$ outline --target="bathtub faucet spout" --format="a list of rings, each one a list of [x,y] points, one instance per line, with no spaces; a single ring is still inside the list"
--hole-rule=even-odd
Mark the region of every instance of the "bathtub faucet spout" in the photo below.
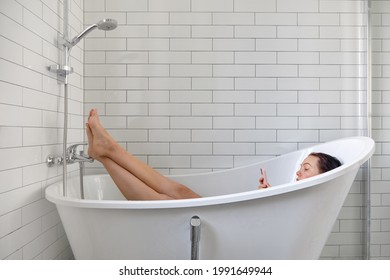
[[[68,147],[66,150],[66,154],[61,156],[48,155],[47,160],[47,167],[51,167],[55,165],[62,165],[66,161],[67,164],[80,163],[89,162],[87,163],[91,163],[95,160],[94,159],[90,157],[82,151],[80,151],[78,155],[77,152],[77,147],[80,146],[84,146],[89,145],[86,143],[78,143]]]
[[[79,143],[72,145],[66,149],[66,155],[67,163],[73,163],[77,162],[79,163],[80,171],[80,198],[83,199],[85,198],[84,191],[84,182],[85,168],[84,163],[87,162],[91,163],[95,160],[86,154],[85,155],[84,150],[81,150],[78,155],[77,152],[77,147],[80,146],[85,146],[89,144],[87,143]]]
[[[77,155],[77,147],[80,146],[85,146],[89,144],[85,143],[78,143],[68,147],[66,150],[66,155],[67,163],[69,164],[77,162],[87,162],[91,163],[95,160],[94,159],[85,154],[84,151],[80,151],[79,155],[78,153]]]
[[[86,154],[85,154],[83,150],[81,150],[78,154],[77,151],[78,146],[84,146],[89,145],[86,143],[79,143],[72,145],[67,148],[66,151],[65,155],[60,156],[56,156],[50,155],[47,158],[47,165],[48,167],[52,167],[57,164],[58,165],[68,164],[79,163],[80,167],[80,195],[81,199],[84,199],[84,180],[85,168],[84,163],[86,162],[91,163],[95,160]],[[64,193],[66,193],[66,189],[64,189]]]

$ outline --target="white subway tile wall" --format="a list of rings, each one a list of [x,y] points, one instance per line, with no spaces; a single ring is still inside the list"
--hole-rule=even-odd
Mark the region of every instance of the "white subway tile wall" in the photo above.
[[[71,63],[75,70],[71,77],[69,142],[84,140],[83,117],[92,108],[98,108],[103,123],[118,141],[131,152],[164,174],[181,174],[226,169],[286,153],[319,142],[365,133],[366,55],[366,36],[365,1],[345,0],[70,0],[70,23],[72,37],[88,25],[107,17],[118,19],[119,27],[111,32],[94,31],[73,49]],[[44,187],[61,178],[61,168],[47,169],[45,163],[46,156],[51,153],[61,154],[63,114],[63,89],[55,74],[47,72],[47,66],[61,62],[61,53],[55,41],[63,28],[62,1],[35,0],[31,1],[3,0],[0,7],[0,259],[40,259],[71,258],[72,254],[55,207],[44,199]],[[373,8],[373,75],[373,126],[377,149],[373,160],[371,256],[378,259],[389,259],[390,203],[388,181],[390,125],[387,104],[390,99],[388,77],[390,60],[387,56],[389,45],[388,26],[390,22],[390,8],[385,1],[371,1]],[[322,258],[337,259],[359,259],[364,257],[364,172],[360,172],[323,251]],[[89,169],[90,173],[106,172],[95,162]]]
[[[90,0],[85,0],[85,23],[90,24],[103,15],[117,18],[120,24],[115,31],[104,34],[95,33],[85,40],[85,112],[94,107],[98,108],[105,126],[128,150],[165,174],[211,171],[234,167],[260,159],[279,155],[319,142],[328,141],[340,137],[365,134],[366,125],[364,121],[366,82],[366,32],[365,1],[282,0],[176,0],[106,1],[98,7]],[[364,254],[364,190],[363,175],[359,175],[323,252],[322,258],[362,258]],[[96,162],[89,172],[105,172]],[[372,254],[376,257],[390,257],[379,255]]]
[[[390,242],[389,238],[390,234],[390,205],[389,201],[390,185],[389,181],[390,155],[389,145],[390,137],[388,121],[390,101],[389,98],[390,86],[389,82],[390,78],[388,70],[390,62],[389,57],[389,37],[390,13],[390,6],[388,1],[372,1],[372,34],[373,38],[372,43],[372,65],[373,79],[372,83],[373,91],[373,136],[377,143],[377,150],[372,162],[373,169],[372,176],[372,242],[371,255],[375,258],[390,259]]]
[[[44,190],[48,185],[62,178],[62,168],[47,168],[46,157],[50,154],[60,155],[62,150],[62,139],[64,92],[62,83],[57,79],[57,75],[48,71],[48,66],[61,63],[62,51],[57,45],[57,34],[61,32],[63,24],[62,1],[31,1],[5,0],[0,3],[0,164],[0,259],[66,259],[74,258],[55,206],[44,198]],[[84,141],[83,116],[83,52],[79,45],[74,49],[71,62],[75,72],[70,79],[70,91],[69,142]],[[83,0],[70,2],[71,15],[70,13],[71,34],[81,31],[83,24]],[[75,167],[69,167],[71,174]]]

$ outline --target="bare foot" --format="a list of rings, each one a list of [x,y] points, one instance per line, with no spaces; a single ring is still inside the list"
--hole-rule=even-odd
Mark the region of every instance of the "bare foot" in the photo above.
[[[86,132],[88,140],[88,156],[93,157],[91,158],[97,159],[97,155],[94,154],[93,145],[93,137],[92,132],[87,122],[86,124]]]
[[[89,145],[88,154],[92,157],[98,160],[101,157],[108,156],[110,152],[115,148],[117,144],[111,136],[104,128],[101,124],[96,109],[91,109],[88,120],[86,132],[87,132],[88,141]]]

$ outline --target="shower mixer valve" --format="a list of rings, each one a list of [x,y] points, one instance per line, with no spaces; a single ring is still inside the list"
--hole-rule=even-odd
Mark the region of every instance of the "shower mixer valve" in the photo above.
[[[66,156],[65,156],[67,165],[68,164],[72,164],[77,162],[79,163],[83,162],[87,162],[91,163],[95,160],[86,154],[85,154],[83,150],[81,150],[77,155],[77,150],[78,146],[85,146],[89,144],[85,143],[78,143],[68,147],[66,150]],[[47,158],[47,166],[50,167],[54,166],[56,164],[61,166],[64,162],[64,156],[57,156],[49,155]]]

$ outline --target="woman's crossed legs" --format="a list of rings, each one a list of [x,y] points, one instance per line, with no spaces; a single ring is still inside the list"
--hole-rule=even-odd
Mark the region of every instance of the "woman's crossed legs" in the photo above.
[[[185,186],[162,175],[146,164],[129,153],[118,144],[104,128],[100,122],[96,109],[91,109],[86,127],[89,146],[88,155],[102,163],[124,196],[130,200],[157,200],[176,199],[199,198],[200,196]]]

